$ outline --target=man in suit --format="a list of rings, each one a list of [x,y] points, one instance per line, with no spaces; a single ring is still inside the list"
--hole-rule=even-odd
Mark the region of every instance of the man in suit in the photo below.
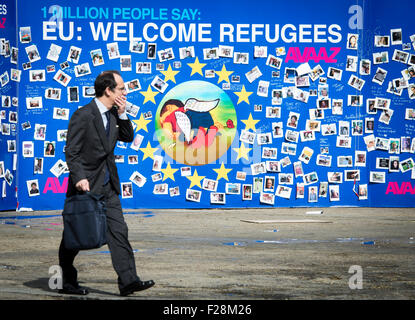
[[[70,172],[67,193],[67,198],[80,192],[88,192],[104,195],[106,204],[107,227],[106,240],[111,253],[113,266],[118,276],[118,284],[121,296],[125,296],[137,291],[146,289],[154,285],[154,280],[142,281],[137,275],[133,252],[128,239],[128,229],[123,217],[119,196],[120,192],[120,184],[114,154],[114,149],[118,140],[126,142],[133,141],[134,133],[131,123],[125,112],[127,94],[123,79],[118,71],[104,71],[96,79],[94,84],[96,97],[90,103],[75,111],[70,120],[68,128],[65,157]],[[63,287],[59,293],[78,294],[83,295],[88,294],[88,290],[77,283],[77,271],[73,265],[73,261],[79,250],[66,249],[62,238],[59,250],[59,263],[62,269],[63,281]]]

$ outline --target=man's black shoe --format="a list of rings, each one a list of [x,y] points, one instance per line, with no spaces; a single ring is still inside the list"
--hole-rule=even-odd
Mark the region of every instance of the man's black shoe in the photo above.
[[[153,286],[156,283],[152,280],[146,281],[142,281],[138,280],[128,285],[124,288],[120,290],[120,295],[122,296],[126,296],[131,294],[137,291],[141,291],[149,288]]]
[[[63,286],[63,288],[58,291],[59,293],[64,294],[83,295],[87,295],[89,292],[87,288],[79,286],[80,285],[75,285],[67,283],[66,282]]]

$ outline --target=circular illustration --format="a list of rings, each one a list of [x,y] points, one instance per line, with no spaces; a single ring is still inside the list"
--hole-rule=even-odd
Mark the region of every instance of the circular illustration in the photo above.
[[[155,124],[156,134],[161,146],[170,157],[179,162],[188,165],[204,165],[215,161],[223,155],[228,150],[235,136],[237,120],[235,108],[229,96],[221,89],[215,85],[204,81],[187,81],[176,86],[167,93],[159,104],[156,115]]]

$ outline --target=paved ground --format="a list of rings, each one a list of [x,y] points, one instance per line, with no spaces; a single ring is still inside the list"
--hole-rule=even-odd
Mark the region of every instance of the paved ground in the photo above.
[[[129,227],[129,239],[134,250],[140,277],[145,280],[154,279],[157,283],[152,289],[124,298],[120,297],[107,246],[96,250],[84,251],[75,259],[81,284],[91,289],[87,299],[101,299],[204,300],[208,299],[241,300],[361,299],[400,299],[411,300],[415,298],[415,209],[323,208],[323,215],[306,215],[306,211],[317,209],[297,208],[291,209],[197,210],[126,210],[124,215]],[[75,298],[61,295],[49,288],[49,268],[57,263],[57,253],[62,231],[62,219],[59,212],[0,212],[0,300],[16,299],[55,300]],[[273,223],[248,223],[240,220],[280,220],[286,222]],[[349,283],[359,288],[359,269],[362,276],[362,288],[351,289]],[[286,220],[306,220],[319,221],[315,223],[288,222]]]

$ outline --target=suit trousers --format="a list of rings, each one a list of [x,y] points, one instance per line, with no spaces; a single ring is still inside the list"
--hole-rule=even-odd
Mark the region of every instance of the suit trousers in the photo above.
[[[119,289],[123,288],[135,281],[140,280],[136,272],[136,268],[133,251],[128,239],[128,228],[123,216],[120,200],[110,182],[103,187],[107,211],[106,210],[107,230],[106,237],[111,256],[113,266],[118,276],[118,283]],[[63,283],[77,284],[77,271],[73,264],[75,258],[80,250],[72,250],[64,248],[63,237],[59,249],[59,264],[62,269]]]

